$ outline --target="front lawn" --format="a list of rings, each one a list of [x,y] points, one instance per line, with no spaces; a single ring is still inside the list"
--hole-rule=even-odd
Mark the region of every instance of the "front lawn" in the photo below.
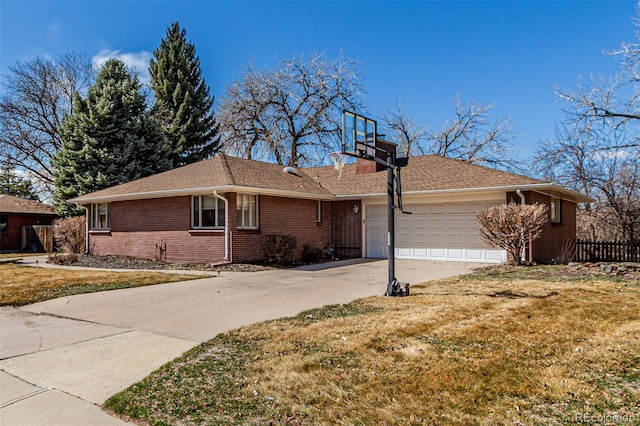
[[[568,424],[596,418],[625,420],[636,425],[640,418],[640,284],[639,280],[591,276],[575,276],[560,267],[502,269],[412,286],[412,296],[405,298],[372,297],[349,304],[308,311],[293,318],[267,322],[225,333],[197,347],[106,402],[105,408],[137,423],[159,425],[188,424],[398,425],[413,424],[489,425],[502,424]]]
[[[115,272],[45,268],[23,266],[12,264],[0,264],[0,306],[6,305],[19,306],[71,295],[118,289],[203,278],[199,276],[181,274],[136,272]]]

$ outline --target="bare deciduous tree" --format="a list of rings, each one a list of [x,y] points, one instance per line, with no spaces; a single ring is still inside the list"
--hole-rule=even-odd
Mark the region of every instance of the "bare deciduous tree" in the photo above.
[[[239,156],[277,162],[283,165],[315,164],[325,161],[324,156],[328,150],[336,150],[340,141],[341,113],[343,109],[358,110],[360,105],[360,98],[363,88],[359,82],[360,76],[354,60],[341,56],[334,60],[328,60],[318,53],[308,58],[294,57],[290,60],[282,60],[279,69],[262,71],[254,69],[252,62],[248,65],[241,79],[231,84],[221,102],[218,113],[226,151]]]
[[[576,92],[556,91],[558,96],[567,102],[566,119],[557,129],[554,139],[545,142],[537,152],[536,164],[545,177],[589,195],[597,200],[594,204],[586,207],[585,212],[579,216],[584,222],[578,222],[578,234],[582,237],[631,240],[640,238],[640,144],[640,106],[638,85],[640,81],[638,66],[640,58],[640,43],[622,44],[621,49],[608,53],[620,61],[622,70],[612,78],[592,80],[590,84],[580,81]],[[606,230],[596,229],[595,226],[606,226]]]
[[[600,77],[596,79],[592,78],[590,83],[580,81],[575,91],[556,90],[557,96],[568,101],[572,108],[571,113],[577,121],[584,118],[597,119],[606,119],[615,123],[624,123],[630,120],[640,120],[640,93],[637,88],[640,83],[640,12],[634,19],[634,23],[637,28],[636,33],[636,41],[628,43],[622,43],[620,48],[606,53],[607,55],[618,59],[621,65],[621,71],[617,74],[610,78]],[[633,147],[633,144],[623,144],[619,147]]]
[[[477,218],[480,225],[480,232],[483,239],[494,247],[499,247],[506,250],[516,265],[520,265],[522,261],[521,256],[524,247],[541,236],[542,227],[548,220],[548,208],[545,204],[521,205],[512,202],[506,205],[496,206],[484,209],[477,214]]]
[[[425,128],[421,123],[417,122],[405,112],[402,104],[398,101],[395,105],[393,110],[385,112],[382,117],[382,121],[392,132],[392,141],[398,144],[399,150],[399,155],[403,157],[408,157],[418,155],[422,155],[426,153],[424,144],[427,133]]]
[[[489,114],[494,104],[483,105],[474,101],[464,104],[457,96],[454,103],[455,109],[455,118],[445,122],[439,131],[430,131],[427,136],[429,145],[427,150],[431,153],[461,160],[471,163],[501,168],[509,170],[516,170],[518,166],[511,157],[512,150],[510,146],[516,135],[508,117],[492,121]]]
[[[51,158],[60,149],[61,143],[59,132],[59,127],[65,115],[71,112],[74,94],[85,90],[94,78],[94,72],[90,60],[81,55],[70,53],[54,59],[35,58],[9,67],[9,74],[4,77],[5,94],[0,98],[0,155],[13,167],[28,171],[43,184],[50,193],[53,188],[53,179],[51,171]]]

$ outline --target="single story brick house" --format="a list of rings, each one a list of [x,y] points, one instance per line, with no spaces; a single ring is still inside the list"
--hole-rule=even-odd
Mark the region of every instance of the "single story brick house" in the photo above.
[[[296,237],[299,248],[306,244],[323,248],[333,243],[336,257],[387,258],[387,173],[383,165],[360,159],[344,167],[341,176],[333,166],[288,170],[279,165],[221,155],[213,158],[68,200],[86,207],[88,220],[88,246],[91,253],[101,255],[126,255],[178,262],[261,261],[260,244],[263,234],[290,234]],[[550,262],[558,255],[566,241],[576,239],[576,204],[591,201],[587,197],[552,183],[434,155],[410,157],[402,171],[403,205],[412,215],[396,214],[396,258],[500,263],[506,261],[506,251],[489,246],[481,240],[475,215],[480,209],[512,201],[530,203],[540,202],[550,205],[551,216],[541,239],[534,242],[531,255],[539,262]]]
[[[51,242],[47,243],[39,242],[31,230],[35,226],[46,226],[51,225],[53,220],[58,217],[55,208],[37,201],[29,200],[5,194],[0,194],[0,250],[5,251],[52,251]],[[30,229],[28,232],[26,228]]]

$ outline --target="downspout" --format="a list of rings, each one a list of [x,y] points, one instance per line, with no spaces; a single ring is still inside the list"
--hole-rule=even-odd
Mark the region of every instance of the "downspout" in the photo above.
[[[89,254],[89,219],[90,221],[89,212],[89,208],[85,205],[81,205],[77,203],[76,204],[77,207],[81,207],[85,209],[85,250],[84,254]]]
[[[217,190],[213,190],[213,195],[217,198],[224,201],[225,205],[225,229],[224,246],[225,251],[224,260],[229,262],[229,216],[228,199],[218,194]]]
[[[520,189],[516,189],[516,194],[520,197],[521,201],[521,206],[523,206],[526,204],[524,195],[521,191]],[[523,245],[521,257],[521,261],[526,261],[526,247],[524,246]]]

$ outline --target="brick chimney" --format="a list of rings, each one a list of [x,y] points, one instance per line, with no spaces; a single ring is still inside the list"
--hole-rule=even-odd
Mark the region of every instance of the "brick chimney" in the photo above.
[[[356,160],[356,174],[374,173],[379,171],[386,170],[386,166],[377,162],[358,157]],[[377,139],[377,147],[385,151],[383,152],[376,149],[375,156],[378,158],[386,162],[387,160],[387,152],[391,152],[395,160],[397,144],[381,139]]]

